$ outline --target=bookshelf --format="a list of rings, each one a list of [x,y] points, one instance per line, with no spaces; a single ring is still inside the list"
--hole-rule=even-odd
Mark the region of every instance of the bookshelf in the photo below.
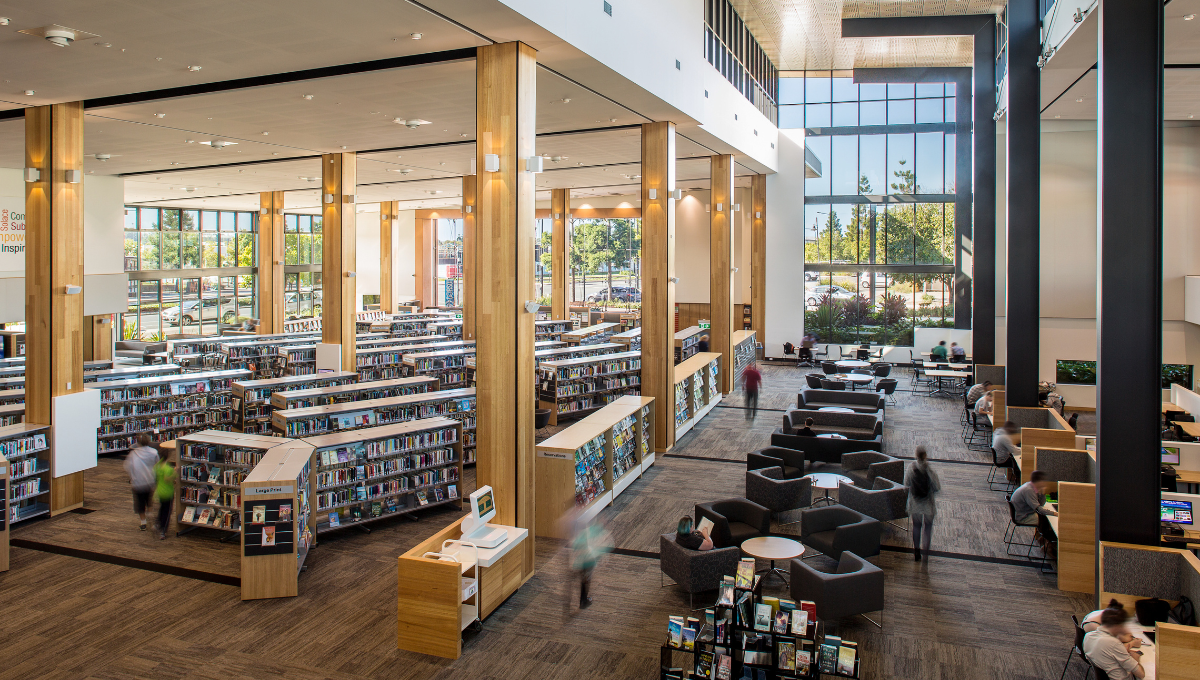
[[[298,576],[305,568],[306,557],[315,544],[315,516],[312,511],[311,490],[313,447],[306,442],[274,439],[275,445],[265,452],[257,466],[245,478],[240,485],[241,543],[241,599],[246,600],[297,596],[298,592]]]
[[[389,319],[375,323],[371,328],[372,331],[380,331],[388,333],[392,337],[410,337],[430,334],[428,330],[428,325],[434,322],[447,320],[445,316],[437,314],[420,314],[406,314],[394,316]]]
[[[315,368],[315,345],[321,342],[321,338],[315,334],[307,337],[284,336],[280,338],[260,339],[266,336],[243,336],[240,342],[221,343],[216,351],[226,356],[226,367],[233,369],[245,368],[254,371],[256,378],[281,377],[287,368],[288,350],[298,350],[303,347],[312,347],[311,366]],[[356,341],[360,339],[368,340],[385,337],[381,334],[367,333],[356,337]],[[303,357],[297,354],[297,362],[305,365]]]
[[[752,305],[748,304],[741,305],[742,311],[742,321],[741,323],[743,331],[751,330],[752,326]]]
[[[568,347],[568,343],[558,340],[536,340],[534,344],[535,352],[540,350],[564,348]]]
[[[634,311],[632,312],[624,312],[620,314],[620,327],[622,332],[627,332],[636,328],[639,328],[641,324],[641,315],[640,311]]]
[[[0,378],[16,377],[24,375],[25,371],[25,357],[17,357],[8,359],[0,359]],[[113,361],[101,360],[99,361],[90,361],[84,362],[84,369],[85,374],[94,371],[104,370],[113,368]]]
[[[8,500],[10,494],[9,487],[9,465],[6,457],[0,453],[0,572],[9,570],[10,559],[9,554],[9,525]]]
[[[143,377],[148,377],[164,375],[179,375],[182,371],[180,366],[173,364],[159,364],[155,365],[122,367],[114,369],[101,369],[89,371],[85,370],[82,381],[86,384]],[[0,393],[15,389],[23,389],[25,385],[25,376],[23,372],[12,377],[0,378]]]
[[[285,320],[283,326],[285,331],[294,332],[312,332],[321,330],[321,318],[316,317],[314,318],[309,318]]]
[[[451,389],[466,386],[468,381],[465,359],[477,355],[474,347],[467,348],[409,354],[405,353],[403,359],[404,372],[409,376],[416,377],[425,376],[438,378],[441,389]]]
[[[734,388],[741,383],[745,368],[755,362],[757,349],[757,340],[755,331],[751,330],[733,331],[731,338],[731,343],[733,347],[733,382]]]
[[[675,364],[679,364],[691,357],[699,351],[698,344],[702,335],[706,333],[708,329],[703,329],[698,326],[692,326],[683,330],[676,332],[674,336],[675,358]]]
[[[357,382],[358,374],[353,372],[331,372],[319,374],[241,381],[235,381],[232,386],[234,421],[234,427],[246,433],[271,435],[270,415],[273,408],[271,401],[273,393],[352,384]]]
[[[572,508],[578,509],[583,519],[591,520],[654,463],[653,437],[654,399],[649,397],[627,396],[618,399],[537,445],[536,458],[535,524],[538,535],[569,539],[559,521]]]
[[[590,345],[568,346],[539,350],[535,348],[535,363],[540,363],[544,361],[551,361],[589,357],[629,351],[626,346],[613,342]]]
[[[0,391],[0,405],[11,405],[13,404],[24,405],[24,388],[13,389]]]
[[[410,377],[371,382],[355,382],[344,384],[271,393],[270,399],[272,410],[284,410],[322,406],[333,404],[376,399],[413,394],[419,394],[437,390],[438,382],[436,378],[426,377]]]
[[[719,389],[720,353],[709,352],[695,354],[674,368],[675,401],[674,416],[677,440],[698,423],[722,399]]]
[[[25,406],[23,397],[24,393],[23,389],[19,390],[12,390],[5,392],[0,392],[0,395],[7,395],[18,391],[21,395],[21,400],[0,406],[0,427],[4,427],[21,423],[24,421]]]
[[[3,349],[2,356],[7,357],[22,357],[26,355],[25,348],[25,331],[5,330],[0,330],[0,341]]]
[[[610,341],[621,345],[631,350],[640,350],[640,344],[641,328],[637,327],[611,336]]]
[[[4,509],[6,526],[50,513],[50,473],[51,467],[48,426],[21,423],[0,427],[0,454],[6,462],[5,466],[8,470],[5,482]]]
[[[219,353],[222,345],[234,343],[244,343],[252,341],[289,340],[298,343],[305,338],[320,338],[320,332],[299,332],[291,333],[265,334],[263,335],[247,334],[200,337],[169,341],[169,351],[172,356],[211,353]]]
[[[618,323],[606,322],[562,333],[559,339],[566,342],[570,345],[587,345],[608,342],[610,337],[620,328]]]
[[[561,340],[561,334],[575,330],[572,321],[560,319],[558,320],[549,320],[535,321],[535,341],[548,340]]]
[[[463,455],[465,464],[475,463],[476,409],[476,392],[474,387],[376,399],[285,410],[275,410],[272,414],[272,427],[277,435],[288,437],[309,437],[329,433],[353,430],[432,417],[447,417],[463,422]]]
[[[314,448],[312,489],[316,531],[319,534],[436,506],[456,503],[461,506],[461,482],[463,470],[463,422],[448,418],[426,418],[411,421],[304,438],[305,442]]]
[[[236,534],[241,531],[239,504],[242,482],[262,459],[266,452],[285,440],[274,437],[214,430],[205,430],[178,437],[174,442],[177,459],[177,485],[175,515],[180,535],[202,527]]]
[[[440,335],[435,335],[431,336],[418,336],[402,338],[396,338],[382,337],[356,341],[356,350],[401,346],[407,346],[452,341],[448,336]]]
[[[641,352],[623,352],[582,358],[540,362],[537,376],[539,408],[550,409],[550,425],[556,425],[561,417],[577,417],[597,409],[626,394],[640,394]]]
[[[432,334],[448,336],[455,339],[462,339],[463,335],[463,322],[461,319],[452,321],[439,321],[428,324],[427,331]]]
[[[174,439],[192,432],[208,429],[225,429],[233,426],[232,382],[252,378],[249,370],[225,370],[107,382],[97,386],[101,393],[101,423],[99,435],[99,453],[112,453],[132,449],[137,434],[145,432],[157,441]]]

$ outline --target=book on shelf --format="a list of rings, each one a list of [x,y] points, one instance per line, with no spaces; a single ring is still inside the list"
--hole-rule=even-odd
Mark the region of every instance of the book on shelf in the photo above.
[[[773,619],[772,608],[767,604],[760,603],[755,605],[755,612],[754,629],[758,631],[770,632]]]
[[[274,546],[276,537],[276,526],[267,525],[263,527],[262,540],[261,545],[266,546]]]
[[[774,632],[778,634],[785,634],[788,632],[789,616],[788,612],[782,611],[777,611],[775,614],[775,619]]]
[[[330,512],[328,518],[330,527],[340,527],[340,522],[339,513],[335,511],[334,512]]]
[[[701,651],[697,656],[695,675],[706,680],[711,680],[713,667],[713,653],[709,651]]]
[[[695,642],[697,630],[694,628],[689,626],[682,629],[682,648],[685,650],[693,650],[695,647]]]
[[[836,670],[838,674],[850,676],[855,676],[855,663],[857,655],[857,644],[849,641],[843,641],[838,651]]]
[[[798,641],[799,643],[796,653],[796,659],[795,668],[797,675],[806,676],[810,674],[814,650],[812,641],[803,639]]]
[[[755,560],[750,557],[739,560],[736,573],[736,587],[740,589],[747,589],[751,588],[755,567]]]
[[[183,517],[183,521],[189,523],[193,522],[195,518],[195,507],[191,506],[187,506],[184,511]]]
[[[801,609],[796,609],[791,612],[792,619],[791,622],[791,630],[792,634],[800,636],[807,636],[809,622],[808,617],[808,612]]]
[[[841,641],[839,637],[827,635],[819,648],[818,667],[819,672],[831,674],[836,672],[838,653]]]
[[[731,655],[718,653],[714,657],[715,676],[716,680],[731,680],[732,672],[732,659]]]
[[[209,508],[203,508],[198,519],[198,523],[207,525],[211,520],[213,511]]]
[[[447,486],[447,492],[450,499],[458,499],[458,494],[457,489],[455,483]]]
[[[675,616],[670,616],[668,622],[668,644],[673,647],[681,649],[682,641],[683,617]]]
[[[786,671],[793,671],[796,667],[796,646],[794,642],[781,640],[777,644],[777,666],[779,670]]]
[[[419,505],[423,506],[428,504],[428,498],[426,492],[423,490],[417,490],[417,498]]]
[[[292,505],[289,503],[280,505],[278,516],[278,522],[290,522],[292,518]]]
[[[726,583],[721,585],[719,598],[717,602],[717,606],[732,606],[735,590],[733,583]]]

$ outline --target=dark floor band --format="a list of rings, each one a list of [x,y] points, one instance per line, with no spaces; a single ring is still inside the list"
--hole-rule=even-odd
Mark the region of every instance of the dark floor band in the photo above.
[[[213,573],[169,565],[128,558],[22,539],[13,539],[9,542],[11,546],[122,566],[209,582],[240,587],[241,583],[240,577]]]

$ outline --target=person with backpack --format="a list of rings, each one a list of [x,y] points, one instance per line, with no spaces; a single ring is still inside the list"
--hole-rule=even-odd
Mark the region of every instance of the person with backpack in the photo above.
[[[940,491],[940,481],[938,475],[928,464],[926,447],[918,446],[916,450],[916,461],[905,470],[904,485],[908,490],[907,511],[911,520],[914,551],[914,559],[919,562],[923,556],[927,560],[932,534],[932,526],[936,511],[935,497]]]

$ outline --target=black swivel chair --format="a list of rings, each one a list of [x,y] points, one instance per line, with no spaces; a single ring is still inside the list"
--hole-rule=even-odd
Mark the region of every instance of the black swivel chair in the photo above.
[[[835,362],[830,361],[822,362],[821,367],[824,374],[829,375],[838,374],[840,370]]]

